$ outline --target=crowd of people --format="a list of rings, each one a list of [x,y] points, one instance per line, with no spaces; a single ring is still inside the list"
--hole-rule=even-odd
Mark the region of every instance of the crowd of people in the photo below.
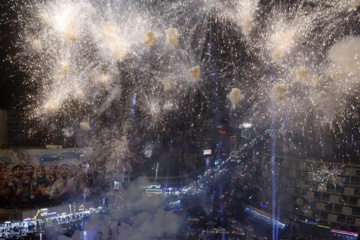
[[[32,165],[24,166],[20,164],[16,164],[10,167],[4,166],[0,166],[0,202],[4,207],[7,203],[16,202],[46,201],[53,199],[70,199],[70,198],[83,195],[85,188],[90,188],[94,185],[96,176],[91,172],[80,171],[81,167],[79,166],[63,164],[59,166],[48,166],[40,165],[36,167]]]

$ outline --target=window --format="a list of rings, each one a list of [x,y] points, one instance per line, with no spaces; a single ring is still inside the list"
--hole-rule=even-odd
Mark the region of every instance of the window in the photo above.
[[[282,168],[283,172],[283,175],[289,177],[290,179],[291,175],[290,173],[291,171],[287,168]]]
[[[308,171],[312,171],[313,168],[312,163],[308,162],[306,164],[306,170]]]
[[[353,215],[360,215],[360,207],[353,207],[352,211]]]
[[[352,205],[357,205],[358,201],[358,199],[359,198],[355,197],[350,196],[349,199],[349,204]]]
[[[342,183],[345,185],[349,185],[350,183],[350,177],[346,176],[348,177],[342,177]]]
[[[342,211],[342,205],[338,204],[334,204],[334,212],[338,212],[341,213]]]
[[[354,187],[354,195],[360,195],[360,187],[356,187],[355,189]]]
[[[307,190],[306,190],[302,188],[296,187],[295,190],[295,195],[302,196],[304,196],[305,198],[306,194]]]
[[[312,189],[316,191],[317,191],[321,190],[319,188],[319,184],[314,182],[312,182],[311,186],[311,190]]]
[[[351,180],[351,185],[358,186],[360,185],[360,177],[352,177]]]
[[[325,201],[329,201],[330,199],[330,194],[328,193],[323,193],[322,196],[322,200]]]
[[[327,212],[323,212],[322,210],[321,215],[321,219],[323,220],[327,220],[328,218],[328,213]]]
[[[339,215],[338,214],[337,221],[340,222],[345,223],[346,219],[346,215],[341,215],[343,214]]]
[[[330,192],[334,192],[335,188],[335,185],[332,183],[327,183],[327,191]]]
[[[314,198],[318,200],[321,200],[321,192],[315,192],[314,194]]]
[[[313,210],[312,215],[313,218],[319,218],[320,216],[320,211],[318,210]]]
[[[351,216],[348,216],[347,221],[347,223],[352,224],[356,223],[355,222],[355,217]]]
[[[330,211],[334,210],[333,209],[333,204],[331,203],[325,203],[325,210]]]
[[[289,167],[299,168],[299,162],[295,161],[289,161]]]
[[[341,195],[339,198],[339,203],[343,204],[347,204],[348,200],[348,196]]]
[[[311,209],[316,209],[316,201],[310,201],[309,206],[310,204]]]
[[[344,186],[336,185],[335,191],[338,193],[344,193]]]
[[[347,173],[346,172],[346,167],[344,166],[338,166],[338,169],[341,174]]]

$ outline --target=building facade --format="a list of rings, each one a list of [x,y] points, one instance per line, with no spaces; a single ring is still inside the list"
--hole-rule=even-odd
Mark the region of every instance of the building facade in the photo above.
[[[329,162],[318,160],[299,159],[282,156],[275,156],[273,157],[269,154],[264,154],[262,160],[262,167],[263,191],[261,193],[260,199],[269,206],[268,211],[272,211],[274,205],[277,213],[280,207],[281,219],[293,220],[333,229],[357,232],[360,225],[360,165]],[[272,179],[276,180],[274,186]],[[275,179],[271,176],[275,173]],[[273,201],[277,201],[273,206]]]

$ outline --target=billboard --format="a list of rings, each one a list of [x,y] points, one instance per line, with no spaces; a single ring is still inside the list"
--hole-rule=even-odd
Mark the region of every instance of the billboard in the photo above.
[[[208,150],[203,150],[203,155],[211,155],[212,154],[212,150],[210,149]]]
[[[13,206],[16,202],[15,206],[54,200],[58,201],[69,200],[74,200],[77,198],[83,198],[85,189],[87,193],[93,188],[96,181],[97,173],[90,171],[85,171],[84,166],[79,149],[4,149],[0,151],[0,205],[6,207]]]

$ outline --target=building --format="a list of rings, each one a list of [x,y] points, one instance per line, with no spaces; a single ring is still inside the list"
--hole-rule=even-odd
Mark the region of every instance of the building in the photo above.
[[[275,156],[275,165],[272,165],[272,156],[269,154],[263,154],[262,159],[262,170],[263,190],[260,197],[262,203],[266,203],[268,212],[272,212],[274,205],[277,213],[280,206],[281,219],[291,220],[328,228],[356,232],[360,223],[360,165],[354,164],[346,164],[327,161],[313,160],[292,158],[284,156]],[[272,166],[275,166],[275,190],[273,193],[272,172]],[[272,205],[274,198],[277,204]]]

